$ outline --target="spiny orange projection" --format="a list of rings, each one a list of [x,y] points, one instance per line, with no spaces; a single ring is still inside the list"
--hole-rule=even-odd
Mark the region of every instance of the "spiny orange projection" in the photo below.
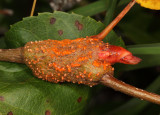
[[[60,41],[56,40],[52,40],[34,41],[29,42],[23,47],[15,49],[0,49],[0,61],[7,61],[21,63],[25,63],[32,71],[35,76],[42,79],[47,81],[56,83],[61,82],[66,82],[64,81],[75,83],[83,84],[91,86],[95,85],[100,83],[104,85],[112,88],[116,90],[132,96],[158,104],[160,104],[160,95],[154,94],[127,84],[113,77],[114,69],[112,66],[115,63],[134,64],[138,64],[141,60],[140,58],[133,56],[131,52],[119,46],[110,45],[109,43],[105,43],[102,41],[106,36],[113,28],[123,17],[130,9],[136,2],[136,0],[132,0],[116,18],[100,33],[96,35],[84,38],[78,38],[74,40],[65,39]],[[83,28],[83,25],[77,19],[75,25],[80,32]],[[56,21],[55,17],[50,19],[50,24],[54,24]],[[64,33],[60,29],[58,32],[60,36]]]

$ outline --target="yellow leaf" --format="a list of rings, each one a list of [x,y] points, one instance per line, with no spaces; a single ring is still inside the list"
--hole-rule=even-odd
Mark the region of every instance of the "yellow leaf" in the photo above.
[[[152,9],[155,10],[160,10],[160,0],[137,0],[136,2],[140,4],[142,6],[146,8]]]

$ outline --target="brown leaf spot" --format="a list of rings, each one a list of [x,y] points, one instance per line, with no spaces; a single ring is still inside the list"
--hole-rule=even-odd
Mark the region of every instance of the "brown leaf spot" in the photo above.
[[[62,30],[58,30],[58,34],[61,36],[63,33],[63,31]]]
[[[2,96],[0,96],[0,101],[4,101],[4,97]]]
[[[47,103],[49,103],[49,100],[46,100]]]
[[[56,18],[51,18],[50,20],[50,24],[54,24],[56,20]]]
[[[78,104],[79,103],[82,101],[82,97],[79,97],[77,100]]]
[[[45,115],[51,115],[51,112],[48,110],[46,110],[45,113]]]
[[[11,111],[6,114],[8,115],[13,115],[12,111]]]
[[[75,22],[75,26],[79,29],[77,30],[82,30],[83,28],[83,24],[81,24],[77,19]]]

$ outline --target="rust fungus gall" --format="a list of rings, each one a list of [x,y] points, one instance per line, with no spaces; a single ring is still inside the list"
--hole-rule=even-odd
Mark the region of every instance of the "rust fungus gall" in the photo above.
[[[50,20],[50,24],[54,24],[56,20],[56,18],[51,18]]]
[[[63,31],[62,30],[58,30],[58,34],[61,36],[63,33]]]
[[[45,115],[51,115],[51,112],[48,110],[46,110],[45,113]]]
[[[6,114],[8,115],[13,115],[12,111],[11,111]]]
[[[78,104],[79,103],[82,101],[82,97],[79,97],[77,100]]]
[[[0,96],[0,101],[4,101],[4,97],[2,96]]]
[[[82,30],[83,29],[83,25],[77,20],[75,22],[75,26],[79,29],[77,30]]]

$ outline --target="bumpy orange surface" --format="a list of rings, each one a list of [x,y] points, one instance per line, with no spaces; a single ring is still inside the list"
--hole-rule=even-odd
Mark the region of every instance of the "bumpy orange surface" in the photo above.
[[[100,47],[106,44],[102,42],[97,39],[89,38],[78,38],[74,40],[72,40],[66,39],[61,41],[55,40],[49,40],[30,42],[27,43],[24,48],[24,58],[25,62],[32,70],[35,76],[42,79],[47,81],[56,83],[59,82],[65,82],[65,81],[74,83],[85,84],[91,86],[92,86],[97,84],[101,78],[103,74],[108,74],[113,75],[113,69],[110,64],[102,60],[98,60],[98,54],[100,50]]]

